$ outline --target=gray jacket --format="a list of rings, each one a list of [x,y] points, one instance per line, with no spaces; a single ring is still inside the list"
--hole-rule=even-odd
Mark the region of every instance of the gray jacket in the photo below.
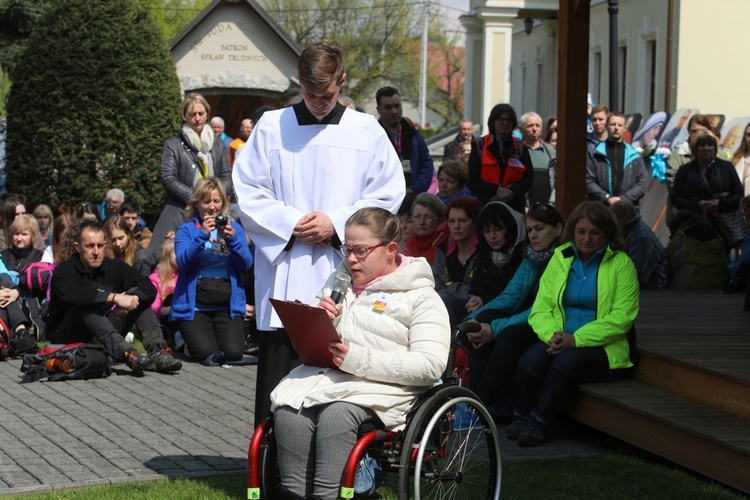
[[[605,202],[614,195],[611,185],[612,181],[610,160],[606,155],[606,145],[603,140],[596,148],[588,152],[586,179],[586,194],[589,199]],[[645,194],[649,178],[642,158],[638,152],[627,143],[623,143],[625,150],[623,173],[619,196],[629,200],[637,207],[639,201]]]
[[[197,159],[183,142],[182,138],[178,135],[165,140],[162,156],[161,167],[161,181],[166,193],[167,201],[176,201],[183,208],[188,205],[193,191]],[[215,140],[211,152],[213,159],[214,176],[221,180],[228,196],[232,194],[232,183],[231,170],[225,144],[220,140]]]

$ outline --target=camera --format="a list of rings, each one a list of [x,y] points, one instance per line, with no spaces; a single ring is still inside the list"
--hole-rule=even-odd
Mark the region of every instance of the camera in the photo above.
[[[227,216],[222,215],[218,215],[215,219],[215,225],[218,230],[223,230],[227,226],[229,221]]]

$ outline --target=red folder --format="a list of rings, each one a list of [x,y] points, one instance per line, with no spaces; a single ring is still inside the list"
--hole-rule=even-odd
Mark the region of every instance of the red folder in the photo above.
[[[327,313],[324,309],[307,305],[299,302],[285,301],[271,298],[270,302],[277,313],[283,325],[303,364],[310,366],[315,366],[339,369],[333,362],[333,356],[328,349],[329,342],[341,342],[340,337]]]

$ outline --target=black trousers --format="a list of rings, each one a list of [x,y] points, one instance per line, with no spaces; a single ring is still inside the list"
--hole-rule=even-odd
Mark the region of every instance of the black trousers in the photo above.
[[[226,361],[236,361],[242,359],[244,352],[245,337],[244,326],[242,317],[231,318],[227,309],[220,311],[196,311],[193,321],[179,321],[179,329],[188,348],[192,359],[196,361],[202,361],[215,352],[220,351],[224,352]]]
[[[0,308],[0,318],[4,321],[12,333],[19,325],[23,324],[28,328],[30,325],[30,321],[24,312],[21,300],[23,300],[20,298],[10,303],[4,308]]]
[[[537,342],[530,347],[519,360],[516,378],[516,385],[518,393],[516,408],[516,413],[523,416],[532,415],[550,428],[554,418],[567,408],[572,402],[578,382],[599,382],[624,378],[632,373],[632,369],[610,370],[607,355],[603,347],[584,347],[568,348],[553,356],[546,353],[548,346],[545,342]]]
[[[49,340],[54,343],[94,342],[102,344],[112,357],[119,361],[123,361],[127,350],[132,349],[132,345],[124,340],[124,336],[135,323],[137,332],[141,335],[143,343],[149,353],[163,349],[167,347],[161,329],[149,304],[141,303],[136,309],[122,317],[117,317],[115,310],[102,311],[101,307],[81,308],[70,308],[55,332],[48,332]]]
[[[539,341],[538,337],[527,322],[520,325],[513,325],[501,331],[492,344],[485,345],[473,354],[472,363],[472,378],[475,392],[486,406],[494,405],[499,415],[512,416],[516,396],[515,385],[515,376],[518,361],[530,346]]]
[[[301,364],[298,356],[284,328],[273,331],[259,331],[259,345],[255,403],[255,426],[267,417],[271,416],[271,407],[270,394],[279,382],[296,367]]]

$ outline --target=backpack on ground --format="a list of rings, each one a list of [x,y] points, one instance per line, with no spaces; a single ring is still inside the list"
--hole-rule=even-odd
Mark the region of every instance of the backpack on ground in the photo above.
[[[0,361],[12,357],[19,357],[36,350],[36,342],[33,336],[25,330],[22,330],[23,333],[17,333],[10,330],[4,320],[0,319]]]
[[[108,377],[113,370],[108,355],[103,346],[95,344],[75,343],[73,344],[53,344],[46,346],[35,354],[26,354],[23,359],[21,370],[24,374],[18,383],[26,383],[46,379],[50,381],[73,380],[83,380]]]

